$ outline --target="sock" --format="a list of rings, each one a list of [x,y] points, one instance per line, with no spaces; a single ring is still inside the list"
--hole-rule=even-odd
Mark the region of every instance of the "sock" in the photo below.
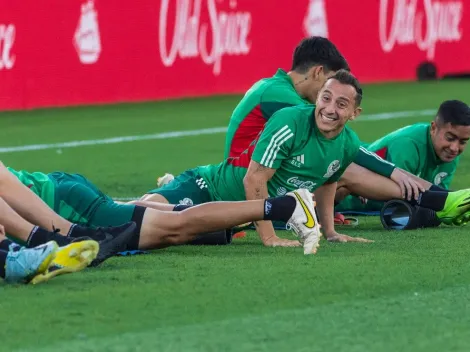
[[[193,206],[191,205],[178,204],[174,206],[173,211],[182,211],[191,207]]]
[[[426,192],[421,193],[417,201],[413,199],[409,203],[413,205],[418,205],[425,208],[431,209],[436,211],[440,211],[444,209],[445,203],[449,192],[428,191],[424,191]]]
[[[279,196],[281,197],[270,198],[266,199],[264,203],[264,220],[281,221],[287,222],[291,217],[295,209],[296,205],[296,201],[293,197],[289,196]]]
[[[6,261],[8,253],[8,251],[0,250],[0,277],[4,279],[5,277],[6,265]]]
[[[448,192],[450,191],[446,189],[435,185],[432,185],[429,190],[430,191]]]
[[[75,224],[73,224],[70,229],[67,235],[68,238],[72,238],[72,239],[84,237],[88,237],[96,241],[100,241],[105,239],[106,238],[104,233],[98,233],[95,229]]]
[[[7,238],[0,242],[0,250],[7,251],[7,252],[11,250],[18,250],[22,247],[21,246],[10,240]],[[13,248],[9,248],[12,244]]]
[[[27,243],[27,247],[31,248],[45,243],[49,241],[56,241],[59,246],[63,246],[67,245],[71,243],[71,239],[65,236],[52,232],[50,232],[37,226],[35,226],[31,232],[28,238]]]

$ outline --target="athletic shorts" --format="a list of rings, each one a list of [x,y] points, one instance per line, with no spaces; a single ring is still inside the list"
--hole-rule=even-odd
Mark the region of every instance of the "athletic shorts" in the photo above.
[[[203,178],[198,173],[197,168],[186,171],[175,177],[174,180],[160,188],[149,191],[146,194],[159,194],[166,198],[170,204],[175,204],[194,205],[201,204],[213,201],[210,193],[208,190],[207,185]]]
[[[131,221],[135,221],[140,229],[140,227],[143,217],[143,211],[141,207],[137,207],[129,204],[119,204],[114,202],[113,199],[101,192],[98,188],[82,175],[76,174],[70,174],[59,172],[55,172],[47,175],[55,184],[55,202],[54,210],[60,215],[71,222],[91,227],[106,226],[118,226]]]

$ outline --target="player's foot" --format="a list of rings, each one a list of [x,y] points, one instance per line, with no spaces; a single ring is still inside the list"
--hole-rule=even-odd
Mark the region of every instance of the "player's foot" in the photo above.
[[[445,203],[444,210],[436,212],[437,216],[443,223],[448,225],[457,224],[462,221],[462,217],[466,212],[470,210],[470,189],[466,189],[458,191],[449,192]]]
[[[57,250],[55,258],[49,267],[45,272],[35,276],[31,281],[32,284],[36,284],[50,280],[50,279],[59,275],[81,271],[87,267],[97,256],[99,250],[99,246],[98,242],[91,240],[78,238],[75,242],[63,247],[61,247]]]
[[[28,283],[33,277],[46,271],[55,257],[58,249],[57,242],[51,241],[42,245],[31,248],[27,248],[23,247],[18,250],[9,251],[6,261],[5,268],[5,281],[9,283]]]
[[[315,203],[312,194],[306,189],[299,189],[295,191],[287,193],[286,195],[291,196],[296,200],[296,207],[293,214],[287,224],[296,234],[300,238],[300,242],[303,243],[304,250],[304,254],[316,254],[322,234],[320,230],[320,225],[318,222],[315,210]]]
[[[174,175],[173,175],[169,173],[165,173],[165,174],[157,179],[157,187],[159,188],[169,183],[174,180]]]
[[[465,226],[470,220],[470,211],[468,211],[453,219],[452,224],[458,226]]]
[[[97,231],[104,235],[104,239],[98,241],[99,245],[99,251],[97,257],[92,262],[89,266],[97,266],[109,258],[117,254],[118,253],[129,249],[128,246],[134,235],[136,230],[137,230],[137,226],[135,222],[128,222],[128,223],[115,227],[106,227],[98,228]]]

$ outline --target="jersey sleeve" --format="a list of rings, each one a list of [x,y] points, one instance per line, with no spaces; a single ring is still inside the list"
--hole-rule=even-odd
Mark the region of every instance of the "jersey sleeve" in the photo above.
[[[266,167],[276,169],[281,165],[282,161],[288,158],[294,143],[294,136],[297,131],[297,123],[293,117],[296,113],[295,109],[288,108],[276,112],[268,122],[259,137],[252,155],[252,160]]]
[[[392,142],[387,149],[387,154],[386,159],[395,164],[395,166],[413,174],[416,175],[419,168],[419,155],[418,148],[412,140],[408,139],[401,139],[398,141]]]
[[[288,107],[304,104],[307,103],[294,91],[286,90],[286,87],[271,86],[262,94],[261,98],[260,107],[263,117],[267,120],[269,120],[273,114],[282,109]]]
[[[390,177],[395,168],[394,164],[381,158],[381,157],[374,153],[368,150],[361,146],[354,160],[355,163],[373,172],[388,178]]]

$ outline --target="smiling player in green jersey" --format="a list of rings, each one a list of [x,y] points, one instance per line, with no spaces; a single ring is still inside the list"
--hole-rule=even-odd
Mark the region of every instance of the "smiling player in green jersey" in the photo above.
[[[370,144],[366,148],[393,163],[398,167],[429,182],[430,189],[444,192],[448,191],[459,163],[460,155],[465,149],[470,138],[470,107],[462,101],[454,100],[448,100],[441,104],[434,119],[431,123],[420,123],[404,127],[390,133]],[[380,211],[384,202],[373,201],[361,202],[357,197],[349,196],[337,205],[336,210],[345,212],[354,211]]]

